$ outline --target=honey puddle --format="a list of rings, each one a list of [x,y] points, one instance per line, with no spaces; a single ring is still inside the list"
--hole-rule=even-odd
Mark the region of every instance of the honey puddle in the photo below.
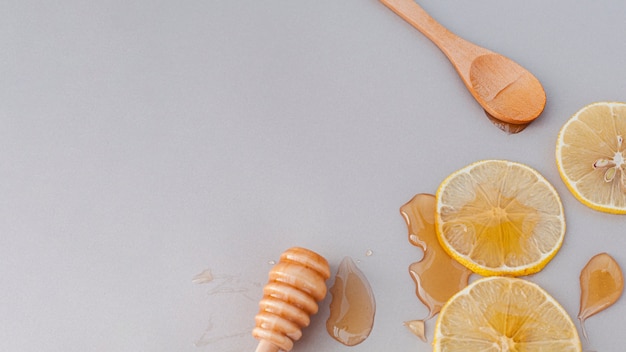
[[[428,194],[418,194],[406,204],[401,207],[400,211],[407,224],[410,243],[422,249],[424,253],[421,261],[409,265],[409,272],[416,285],[416,295],[429,310],[428,316],[424,319],[405,322],[405,326],[425,342],[424,327],[425,321],[437,314],[450,297],[468,285],[468,281],[472,272],[453,259],[443,250],[437,238],[434,222],[435,212],[435,196]]]
[[[356,345],[364,341],[369,335],[373,327],[376,306],[373,292],[369,283],[364,275],[358,268],[354,262],[350,257],[345,257],[340,264],[336,274],[334,283],[330,290],[332,297],[330,305],[330,315],[326,323],[328,333],[335,339],[345,345],[350,346]]]
[[[584,324],[586,319],[599,312],[607,308],[616,302],[621,295],[624,287],[624,279],[621,269],[616,261],[608,253],[600,253],[591,258],[580,274],[580,283],[581,291],[580,310],[578,316],[583,334],[586,340],[589,341],[587,333]]]
[[[192,278],[192,283],[201,284],[205,284],[210,282],[214,280],[214,277],[210,269],[206,269]]]
[[[520,132],[526,128],[530,123],[522,124],[514,124],[502,121],[494,117],[486,111],[485,112],[486,116],[488,117],[492,124],[508,134],[515,134]]]

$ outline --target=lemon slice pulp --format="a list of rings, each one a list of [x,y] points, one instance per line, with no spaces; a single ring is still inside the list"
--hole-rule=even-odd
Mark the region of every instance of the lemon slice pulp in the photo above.
[[[527,275],[540,271],[553,257],[561,247],[565,232],[565,222],[563,208],[559,197],[553,186],[535,170],[523,164],[502,160],[484,160],[469,165],[453,173],[444,180],[438,188],[435,219],[437,233],[439,241],[446,252],[471,270],[483,276],[500,275],[512,276]]]
[[[562,127],[559,134],[556,147],[556,156],[557,166],[562,179],[574,196],[584,204],[596,210],[617,214],[626,214],[626,160],[625,156],[626,144],[626,104],[615,102],[598,102],[586,106],[574,114]]]
[[[555,299],[537,285],[524,279],[501,277],[488,277],[476,281],[452,297],[441,310],[436,325],[433,345],[435,352],[498,351],[544,351],[579,352],[583,349],[576,328],[568,314]]]

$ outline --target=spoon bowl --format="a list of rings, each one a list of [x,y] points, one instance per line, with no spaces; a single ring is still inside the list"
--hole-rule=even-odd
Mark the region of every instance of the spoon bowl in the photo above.
[[[545,108],[546,98],[545,92],[539,80],[527,70],[509,58],[469,42],[452,33],[436,21],[412,0],[379,0],[431,40],[443,52],[453,65],[469,91],[475,99],[492,118],[511,124],[528,124],[539,116]]]

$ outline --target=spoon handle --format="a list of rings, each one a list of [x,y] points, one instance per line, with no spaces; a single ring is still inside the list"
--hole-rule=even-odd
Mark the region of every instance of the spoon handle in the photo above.
[[[450,31],[435,20],[422,8],[413,0],[379,0],[385,5],[431,40],[448,58],[462,77],[464,79],[469,79],[469,73],[472,61],[477,57],[481,55],[492,53],[491,51],[464,40]]]

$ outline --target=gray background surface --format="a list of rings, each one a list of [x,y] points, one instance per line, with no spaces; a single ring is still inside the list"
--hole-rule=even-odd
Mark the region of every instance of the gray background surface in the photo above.
[[[544,270],[528,279],[543,286],[575,317],[578,311],[580,270],[592,255],[606,250],[626,266],[624,217],[595,212],[576,201],[559,178],[553,150],[560,126],[583,105],[600,100],[626,100],[626,40],[626,2],[517,1],[421,1],[434,18],[462,37],[512,58],[535,74],[544,85],[548,100],[544,114],[521,134],[507,135],[490,124],[442,53],[422,35],[377,1],[80,1],[46,2],[3,0],[0,11],[0,351],[250,351],[257,345],[249,333],[270,265],[288,246],[305,246],[324,254],[334,270],[344,256],[351,256],[371,282],[378,304],[374,329],[368,341],[350,349],[332,340],[325,331],[329,296],[294,351],[382,351],[393,345],[395,351],[431,351],[430,345],[409,334],[401,322],[424,317],[427,312],[416,297],[407,269],[422,253],[410,245],[399,207],[417,193],[433,193],[446,175],[479,159],[500,158],[526,163],[541,172],[559,191],[566,211],[568,231],[562,250]],[[626,345],[624,330],[625,300],[586,322],[591,341],[583,347],[605,352]],[[215,279],[207,284],[192,284],[191,278],[209,268]],[[428,322],[429,336],[434,328],[434,319]]]

